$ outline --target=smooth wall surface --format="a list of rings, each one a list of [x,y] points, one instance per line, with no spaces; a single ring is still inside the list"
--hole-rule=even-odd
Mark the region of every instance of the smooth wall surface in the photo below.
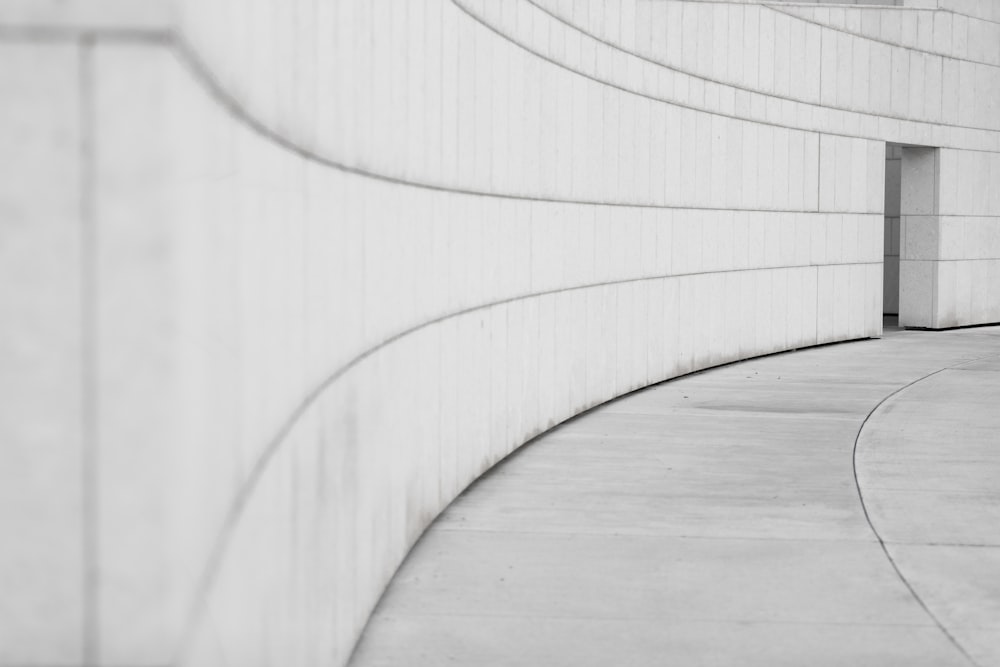
[[[1000,208],[993,182],[997,132],[996,40],[980,20],[950,11],[682,2],[445,1],[320,3],[256,0],[237,4],[199,1],[160,7],[178,26],[99,29],[111,19],[89,16],[68,33],[4,32],[4,47],[39,64],[30,80],[42,97],[18,96],[20,112],[48,136],[67,126],[60,184],[50,170],[22,173],[30,185],[0,195],[9,204],[0,233],[53,259],[62,247],[68,260],[16,268],[17,288],[0,292],[0,308],[13,323],[0,353],[43,383],[24,340],[48,361],[66,356],[52,384],[66,394],[58,406],[46,386],[3,381],[3,397],[26,405],[0,422],[3,451],[23,462],[2,484],[9,504],[31,509],[2,518],[2,530],[27,535],[24,555],[1,561],[4,580],[24,582],[0,612],[1,664],[343,664],[385,584],[421,530],[473,479],[532,436],[594,405],[651,383],[727,361],[813,344],[881,335],[886,141],[940,147],[940,210],[965,221],[975,216],[988,236]],[[955,294],[955,322],[991,317],[1000,295],[975,296],[992,274],[968,280],[934,273],[938,310]],[[935,264],[990,268],[964,225]],[[26,223],[60,198],[36,196],[50,187],[74,203],[47,226]],[[52,287],[53,307],[41,307],[23,274]],[[67,546],[43,551],[21,522]],[[4,62],[4,95],[16,95],[17,66]],[[65,466],[64,502],[45,491]],[[5,116],[2,132],[29,137]],[[51,461],[28,437],[50,442]],[[952,37],[964,24],[967,45]],[[66,619],[44,613],[54,603]]]
[[[81,177],[78,87],[79,48],[74,44],[43,44],[0,42],[0,147],[0,310],[0,455],[0,527],[4,534],[0,564],[0,664],[23,664],[26,660],[49,665],[80,658],[85,610],[82,592],[88,558],[81,507],[84,471],[89,442],[81,377],[86,374],[82,335],[85,294],[80,283],[85,230],[81,219]]]

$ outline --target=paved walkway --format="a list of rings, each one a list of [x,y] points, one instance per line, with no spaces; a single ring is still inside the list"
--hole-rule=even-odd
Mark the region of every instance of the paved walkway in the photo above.
[[[375,613],[352,661],[353,666],[536,666],[757,665],[934,666],[1000,665],[1000,327],[937,332],[887,332],[885,339],[837,345],[751,360],[661,384],[605,405],[558,428],[518,452],[468,490],[433,524],[399,571]]]

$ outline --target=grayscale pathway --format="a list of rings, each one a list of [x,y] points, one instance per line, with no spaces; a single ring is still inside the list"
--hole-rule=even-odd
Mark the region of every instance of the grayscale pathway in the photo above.
[[[829,346],[751,360],[664,383],[608,403],[553,430],[524,447],[467,490],[431,526],[400,569],[377,608],[352,659],[352,666],[536,666],[757,665],[934,666],[1000,665],[1000,327],[937,332],[889,331],[884,339]]]

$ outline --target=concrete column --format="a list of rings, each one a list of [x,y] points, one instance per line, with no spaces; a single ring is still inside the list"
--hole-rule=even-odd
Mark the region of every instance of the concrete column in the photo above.
[[[901,165],[899,297],[899,322],[902,327],[937,328],[936,307],[936,263],[939,253],[938,213],[939,153],[936,148],[916,147],[903,147]]]

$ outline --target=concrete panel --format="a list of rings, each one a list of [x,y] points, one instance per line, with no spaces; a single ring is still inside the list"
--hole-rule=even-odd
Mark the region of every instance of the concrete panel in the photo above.
[[[931,328],[936,326],[934,299],[937,293],[937,262],[923,260],[901,260],[899,266],[899,322],[901,326],[910,327]]]
[[[113,663],[136,661],[151,665],[162,659],[176,646],[191,593],[187,586],[170,585],[172,550],[166,500],[182,482],[170,465],[181,437],[172,407],[177,405],[178,336],[174,275],[179,249],[171,229],[164,187],[168,180],[163,140],[164,76],[166,53],[140,46],[95,46],[94,63],[96,134],[101,139],[94,170],[99,214],[96,224],[98,267],[97,352],[100,363],[96,390],[100,396],[98,418],[100,443],[98,512],[100,516],[100,652],[103,660]],[[148,600],[157,599],[161,603],[150,610]]]
[[[902,216],[921,215],[932,215],[938,212],[938,186],[939,180],[938,153],[936,149],[903,146],[902,150],[901,171],[901,205],[900,212]]]
[[[940,218],[936,216],[914,216],[903,216],[900,220],[900,258],[906,260],[923,260],[934,261],[940,258],[940,243],[939,232]]]
[[[92,268],[90,219],[80,214],[89,201],[85,183],[80,91],[82,68],[88,67],[76,44],[0,42],[0,146],[0,350],[0,452],[0,527],[4,546],[0,553],[0,664],[82,664],[91,599],[86,583],[92,564],[92,515],[84,516],[93,443],[92,418],[89,403],[92,379],[91,326],[92,285],[85,276]]]

